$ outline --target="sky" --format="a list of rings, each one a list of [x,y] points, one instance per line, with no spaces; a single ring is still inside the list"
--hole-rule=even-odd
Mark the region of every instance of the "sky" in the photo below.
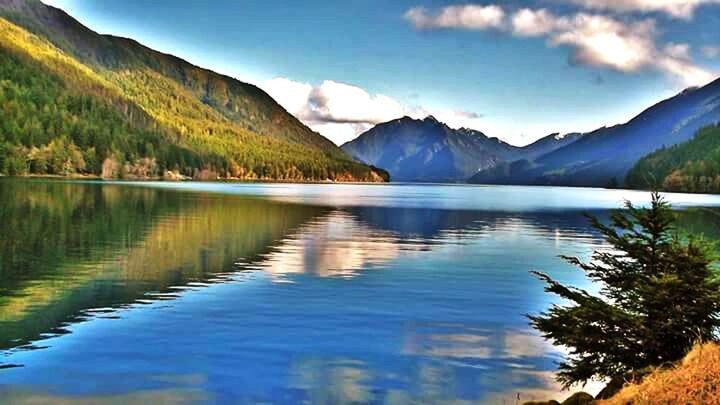
[[[445,0],[354,0],[336,1],[224,0],[42,0],[64,10],[97,32],[133,38],[152,48],[184,58],[193,63],[259,86],[305,123],[339,145],[377,124],[407,115],[416,118],[432,115],[451,126],[472,128],[521,147],[551,133],[583,132],[625,122],[651,105],[690,86],[701,86],[720,76],[720,0],[527,0],[460,2]]]

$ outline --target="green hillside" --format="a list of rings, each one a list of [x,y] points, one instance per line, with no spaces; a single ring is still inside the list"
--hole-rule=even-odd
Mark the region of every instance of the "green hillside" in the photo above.
[[[246,179],[368,181],[388,180],[386,173],[355,162],[327,139],[307,128],[258,88],[192,65],[175,57],[156,52],[131,40],[100,35],[86,28],[63,12],[34,0],[0,0],[0,28],[0,104],[4,118],[0,126],[0,173],[13,175],[32,174],[89,174],[130,178],[157,177],[168,171],[198,178],[228,177]]]
[[[706,193],[720,193],[720,126],[713,126],[701,130],[693,139],[671,147],[658,150],[640,160],[629,172],[626,181],[629,187],[648,189],[658,186],[667,191]]]

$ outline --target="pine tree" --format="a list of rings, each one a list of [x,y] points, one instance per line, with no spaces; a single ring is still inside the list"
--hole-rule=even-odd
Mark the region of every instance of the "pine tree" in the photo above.
[[[674,226],[674,215],[670,206],[659,193],[653,193],[650,208],[638,208],[626,201],[626,212],[618,211],[612,214],[610,225],[605,225],[594,217],[589,217],[593,226],[604,236],[612,248],[595,251],[588,263],[574,257],[562,257],[568,262],[580,268],[593,281],[601,284],[600,296],[594,296],[583,290],[558,283],[545,274],[533,272],[547,283],[546,290],[570,302],[569,306],[554,305],[546,312],[530,317],[531,323],[546,338],[571,350],[566,360],[560,364],[558,378],[565,386],[598,378],[618,379],[633,375],[640,375],[651,367],[660,366],[681,359],[697,341],[717,341],[716,332],[720,326],[720,285],[713,255],[707,242],[695,237],[680,237]]]

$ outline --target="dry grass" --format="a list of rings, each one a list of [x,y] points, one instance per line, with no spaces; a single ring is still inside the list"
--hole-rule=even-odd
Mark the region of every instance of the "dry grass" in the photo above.
[[[657,370],[645,378],[641,383],[628,385],[613,397],[607,400],[595,402],[604,405],[651,404],[720,404],[720,345],[712,343],[698,345],[674,368]]]

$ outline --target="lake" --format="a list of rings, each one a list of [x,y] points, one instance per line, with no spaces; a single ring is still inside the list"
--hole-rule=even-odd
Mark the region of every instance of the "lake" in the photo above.
[[[242,184],[204,183],[111,183],[0,179],[0,402],[7,403],[384,403],[514,403],[518,400],[564,398],[552,375],[563,354],[531,330],[524,315],[544,310],[555,300],[528,271],[541,269],[561,281],[596,290],[581,273],[557,258],[560,254],[587,257],[604,243],[588,225],[583,211],[604,218],[626,198],[642,205],[650,200],[647,192],[569,188],[440,185]],[[678,210],[681,228],[718,238],[720,196],[668,194]]]

